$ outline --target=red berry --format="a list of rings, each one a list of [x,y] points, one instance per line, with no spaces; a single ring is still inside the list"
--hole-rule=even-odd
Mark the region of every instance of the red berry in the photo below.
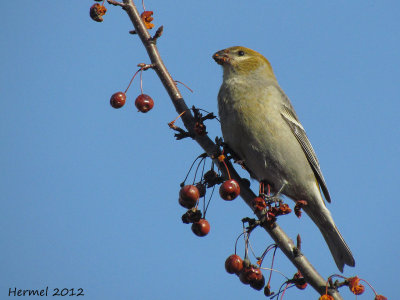
[[[219,192],[222,199],[229,201],[234,200],[240,193],[240,187],[237,181],[233,179],[229,179],[231,180],[226,180],[220,187]]]
[[[295,280],[295,284],[297,288],[302,290],[306,288],[308,284],[307,283],[304,278],[300,272],[299,270],[296,274],[295,272],[293,279]]]
[[[241,272],[239,276],[239,277],[242,282],[242,283],[247,284],[253,283],[253,284],[257,281],[261,281],[263,277],[261,270],[259,268],[252,265],[248,266],[250,267],[244,267]]]
[[[243,260],[238,255],[234,254],[232,254],[226,259],[225,264],[225,268],[228,273],[233,274],[239,274],[243,268]]]
[[[184,207],[189,209],[193,208],[196,204],[200,196],[200,193],[197,187],[193,185],[184,185],[186,186],[182,187],[179,193],[179,201],[180,205]]]
[[[138,96],[135,101],[135,105],[140,112],[145,113],[149,111],[153,108],[154,104],[154,103],[153,99],[149,96],[145,94],[142,94]]]
[[[193,223],[191,228],[194,234],[200,237],[202,237],[208,234],[210,230],[210,225],[208,221],[204,219],[201,219],[197,222]]]
[[[267,207],[267,205],[265,201],[262,197],[257,197],[252,200],[252,204],[253,208],[257,211],[261,211]]]
[[[113,94],[110,99],[110,103],[112,107],[117,109],[122,107],[125,104],[126,100],[126,94],[122,92],[117,92]]]
[[[260,268],[259,267],[251,266],[251,272],[249,272],[248,276],[251,282],[252,281],[257,281],[262,279],[263,275]]]

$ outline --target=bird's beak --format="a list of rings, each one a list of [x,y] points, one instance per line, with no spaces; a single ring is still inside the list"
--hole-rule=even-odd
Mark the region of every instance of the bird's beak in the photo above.
[[[217,52],[212,56],[213,58],[218,64],[223,65],[229,62],[230,60],[229,54],[229,50],[225,49]]]

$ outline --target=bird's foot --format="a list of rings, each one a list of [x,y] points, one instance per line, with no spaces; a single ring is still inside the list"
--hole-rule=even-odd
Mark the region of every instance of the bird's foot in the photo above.
[[[268,183],[268,192],[266,195],[264,192],[260,192],[260,197],[262,197],[266,202],[269,205],[275,204],[276,205],[282,203],[283,201],[280,197],[283,190],[286,184],[287,183],[284,183],[278,192],[277,192],[272,195],[270,193],[270,186]]]
[[[279,194],[269,195],[262,193],[260,193],[260,197],[262,197],[268,205],[277,204],[281,203],[282,201],[282,199],[280,199]]]

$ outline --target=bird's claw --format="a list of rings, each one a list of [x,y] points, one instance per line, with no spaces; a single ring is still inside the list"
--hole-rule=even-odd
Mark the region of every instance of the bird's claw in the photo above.
[[[280,197],[280,194],[278,193],[273,194],[275,195],[268,195],[264,193],[260,193],[260,197],[262,197],[266,202],[269,205],[276,204],[284,202],[283,201]]]

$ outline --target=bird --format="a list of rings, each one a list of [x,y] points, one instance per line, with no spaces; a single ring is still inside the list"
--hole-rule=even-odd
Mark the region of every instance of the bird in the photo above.
[[[217,52],[211,57],[223,68],[223,79],[218,95],[218,110],[224,142],[250,173],[251,177],[270,186],[271,192],[284,195],[295,201],[303,200],[307,203],[303,209],[319,229],[327,244],[339,270],[343,273],[344,265],[355,267],[355,260],[349,248],[335,224],[330,212],[327,208],[322,193],[328,203],[332,201],[315,152],[297,115],[289,99],[279,85],[269,61],[261,54],[251,49],[240,46],[233,46]]]

